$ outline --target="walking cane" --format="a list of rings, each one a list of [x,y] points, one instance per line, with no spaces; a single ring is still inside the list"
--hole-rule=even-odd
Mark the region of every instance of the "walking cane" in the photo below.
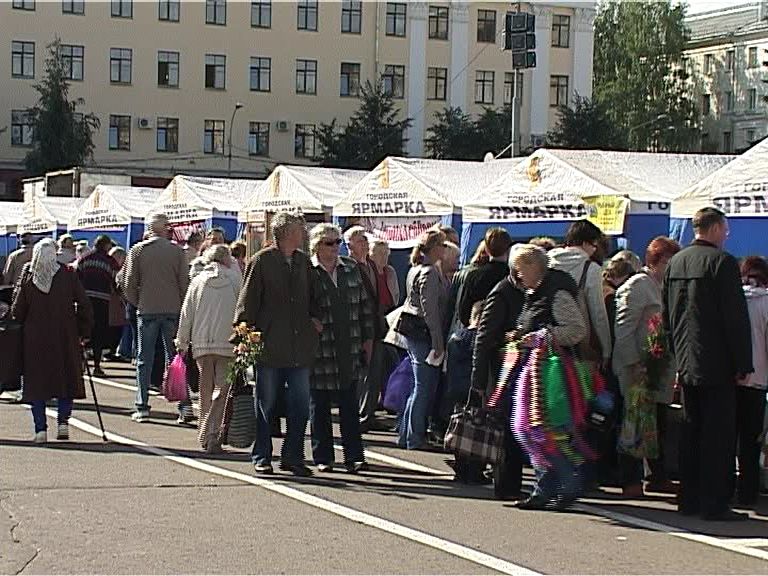
[[[82,355],[90,385],[100,427],[102,434],[102,438],[104,442],[108,442],[108,441],[103,423],[100,409],[96,394],[94,383],[92,377],[91,372],[86,353],[85,347],[81,346]]]

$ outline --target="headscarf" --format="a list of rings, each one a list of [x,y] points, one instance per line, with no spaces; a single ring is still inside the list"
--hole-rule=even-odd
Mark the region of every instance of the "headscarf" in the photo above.
[[[56,244],[52,239],[47,238],[40,241],[34,246],[30,269],[32,276],[32,282],[42,293],[49,294],[53,279],[55,275],[59,270],[60,266],[57,261]]]

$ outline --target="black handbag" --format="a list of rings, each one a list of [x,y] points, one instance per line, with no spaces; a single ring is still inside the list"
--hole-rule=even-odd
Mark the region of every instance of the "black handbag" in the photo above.
[[[429,330],[424,319],[418,315],[402,310],[394,328],[396,332],[407,338],[418,339],[423,339],[430,340],[430,335]]]
[[[184,356],[187,370],[187,380],[189,388],[192,393],[199,393],[199,369],[193,355],[191,343],[188,347],[187,354]]]
[[[23,372],[23,324],[12,320],[0,320],[0,369],[0,385],[5,391],[15,387]]]

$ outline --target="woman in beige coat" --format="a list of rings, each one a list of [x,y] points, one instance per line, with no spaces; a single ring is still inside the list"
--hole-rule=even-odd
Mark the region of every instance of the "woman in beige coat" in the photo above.
[[[628,390],[644,377],[643,357],[648,331],[648,319],[662,311],[661,286],[668,261],[681,249],[676,241],[666,237],[657,237],[649,245],[646,252],[646,266],[619,288],[616,294],[615,342],[613,356],[613,369],[618,378],[622,396],[626,399]],[[664,426],[666,406],[671,403],[673,394],[674,374],[670,367],[669,374],[656,396],[659,451],[658,458],[647,461],[651,473],[646,489],[655,492],[669,492],[674,490],[665,472],[663,460]],[[628,497],[639,497],[643,495],[643,462],[626,454],[620,454],[620,462],[624,495]]]

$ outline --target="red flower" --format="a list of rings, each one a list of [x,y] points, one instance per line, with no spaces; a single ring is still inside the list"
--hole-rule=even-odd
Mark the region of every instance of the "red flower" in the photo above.
[[[649,353],[650,353],[652,357],[659,359],[663,357],[664,353],[664,349],[660,344],[656,343],[650,348]]]
[[[660,314],[655,314],[650,317],[647,324],[649,332],[657,332],[661,328],[662,324],[662,319]]]

